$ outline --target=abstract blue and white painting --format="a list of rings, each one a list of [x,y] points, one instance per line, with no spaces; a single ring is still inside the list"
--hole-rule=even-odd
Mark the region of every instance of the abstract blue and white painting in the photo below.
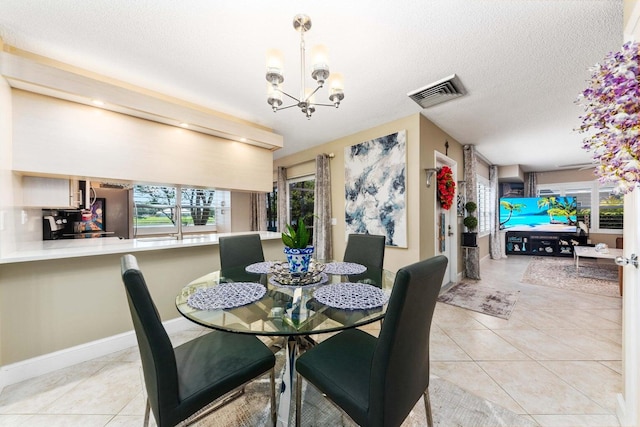
[[[361,233],[384,235],[388,246],[407,247],[406,204],[406,129],[396,133],[370,140],[345,148],[345,212],[346,234]]]

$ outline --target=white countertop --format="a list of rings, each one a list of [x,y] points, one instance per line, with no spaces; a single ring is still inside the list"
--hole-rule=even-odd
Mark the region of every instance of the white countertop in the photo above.
[[[120,239],[116,237],[109,237],[86,239],[74,239],[43,241],[22,244],[19,250],[0,257],[0,264],[5,264],[34,261],[68,258],[147,251],[170,249],[211,245],[217,245],[219,236],[245,234],[249,233],[223,233],[192,236],[185,236],[181,241],[171,237],[151,237],[135,239]],[[261,240],[281,239],[281,234],[274,232],[260,232]]]

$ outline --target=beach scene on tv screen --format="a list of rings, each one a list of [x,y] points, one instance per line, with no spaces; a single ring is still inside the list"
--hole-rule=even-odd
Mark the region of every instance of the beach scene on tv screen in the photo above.
[[[551,196],[547,197],[524,198],[520,197],[504,197],[500,199],[500,207],[499,214],[501,230],[512,231],[542,231],[575,232],[577,228],[577,204],[574,197],[561,197]]]

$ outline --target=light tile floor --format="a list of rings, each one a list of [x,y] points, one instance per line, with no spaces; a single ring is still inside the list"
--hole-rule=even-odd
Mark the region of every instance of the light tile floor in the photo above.
[[[519,281],[530,260],[527,256],[512,256],[504,260],[484,260],[481,265],[482,285],[507,290],[519,291],[519,298],[509,321],[438,303],[431,334],[431,370],[433,374],[445,379],[478,396],[512,411],[529,417],[542,426],[554,427],[585,426],[615,427],[619,425],[615,416],[616,394],[622,391],[621,336],[621,299],[561,290],[548,287],[524,284]],[[6,387],[0,395],[0,426],[141,426],[144,403],[143,383],[137,347],[123,351]],[[192,329],[171,337],[175,345],[200,335],[204,331],[196,326]]]

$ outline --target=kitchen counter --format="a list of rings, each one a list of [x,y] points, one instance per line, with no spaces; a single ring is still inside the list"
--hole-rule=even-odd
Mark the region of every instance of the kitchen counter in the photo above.
[[[150,251],[212,245],[217,245],[219,236],[243,234],[249,233],[222,233],[218,234],[195,235],[191,236],[187,235],[181,240],[169,236],[140,238],[136,239],[120,239],[116,237],[110,237],[86,239],[77,239],[42,241],[22,244],[19,250],[0,257],[0,264],[7,264],[34,261],[70,258],[93,256],[111,254],[120,254],[144,251]],[[276,232],[260,232],[261,240],[272,240],[281,238],[281,234]]]

